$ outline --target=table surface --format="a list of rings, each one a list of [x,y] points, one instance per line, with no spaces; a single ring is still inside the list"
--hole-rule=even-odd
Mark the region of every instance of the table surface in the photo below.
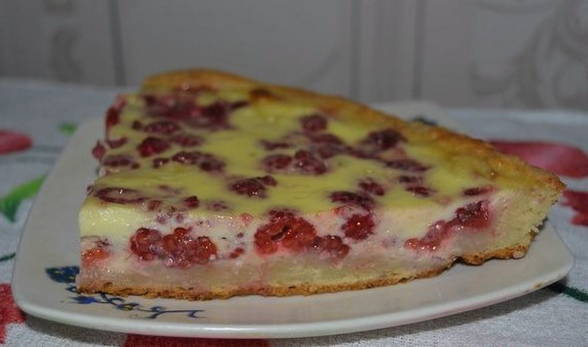
[[[575,213],[571,207],[557,204],[548,217],[574,255],[576,265],[566,279],[548,287],[517,299],[477,310],[429,321],[404,326],[352,334],[312,338],[276,340],[216,340],[139,336],[72,327],[24,315],[13,303],[10,288],[10,282],[18,238],[38,187],[78,124],[91,117],[100,117],[120,89],[84,87],[23,80],[0,79],[0,239],[0,345],[19,346],[301,346],[338,346],[443,345],[452,346],[471,345],[562,346],[588,346],[588,227],[570,223]],[[548,111],[449,109],[447,113],[448,120],[462,131],[477,137],[488,139],[529,140],[550,143],[564,143],[588,152],[588,113],[554,110]],[[588,192],[588,178],[561,177],[571,190]]]

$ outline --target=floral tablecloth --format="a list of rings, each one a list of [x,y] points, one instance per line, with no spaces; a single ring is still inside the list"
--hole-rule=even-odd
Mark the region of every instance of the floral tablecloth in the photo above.
[[[18,239],[33,199],[44,178],[77,126],[90,117],[100,117],[120,90],[61,85],[31,81],[2,79],[0,86],[0,345],[17,346],[319,346],[379,346],[402,345],[426,346],[430,345],[465,346],[473,345],[554,346],[588,346],[588,213],[588,159],[584,151],[588,151],[588,113],[556,111],[540,112],[454,109],[448,111],[449,122],[475,136],[494,140],[502,150],[516,154],[537,165],[545,167],[559,174],[569,186],[562,202],[551,211],[550,219],[573,254],[576,264],[566,279],[529,295],[485,308],[435,320],[368,332],[315,338],[272,340],[233,340],[139,336],[80,328],[59,324],[23,314],[14,303],[10,287],[11,276]]]

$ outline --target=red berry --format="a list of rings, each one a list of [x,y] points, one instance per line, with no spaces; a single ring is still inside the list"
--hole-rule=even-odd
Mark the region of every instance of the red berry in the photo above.
[[[285,208],[281,208],[283,209],[272,209],[267,213],[270,217],[270,221],[274,222],[282,218],[291,218],[295,216],[296,212],[296,211],[291,209]]]
[[[184,203],[187,207],[192,208],[197,208],[199,205],[199,200],[197,196],[191,196],[184,199]]]
[[[157,209],[162,205],[162,201],[160,200],[149,200],[147,204],[147,208],[149,211],[153,211]]]
[[[169,138],[170,141],[179,145],[183,147],[192,147],[200,145],[203,141],[203,140],[200,136],[188,134],[178,134]]]
[[[189,96],[176,94],[169,94],[167,95],[158,96],[152,95],[144,95],[143,98],[149,115],[176,120],[186,120],[191,118],[200,116],[201,112],[201,108],[196,105],[194,101],[194,98]]]
[[[308,133],[306,134],[312,143],[311,147],[312,151],[317,153],[321,158],[325,159],[330,158],[336,155],[340,154],[349,153],[350,149],[340,138],[335,135],[328,133]]]
[[[249,197],[262,198],[266,198],[266,188],[264,184],[259,180],[255,178],[249,178],[247,179],[242,179],[235,182],[231,184],[230,189],[234,192],[240,195],[245,195]]]
[[[319,175],[325,173],[327,170],[325,163],[310,152],[305,150],[298,150],[295,154],[293,164],[294,170],[300,173],[304,174],[308,174]]]
[[[226,202],[224,201],[218,200],[214,200],[212,201],[208,201],[206,204],[206,208],[211,211],[221,211],[228,210],[230,209]]]
[[[112,167],[122,167],[131,166],[135,163],[132,157],[128,155],[121,154],[119,155],[109,155],[104,158],[103,158],[102,162],[101,162],[103,166]]]
[[[373,199],[368,195],[364,193],[357,193],[345,191],[337,191],[330,194],[330,198],[332,202],[340,203],[357,206],[369,210],[373,208],[375,203]]]
[[[451,231],[451,227],[444,221],[438,221],[431,225],[428,230],[426,234],[423,238],[414,238],[408,239],[405,243],[405,247],[410,248],[416,250],[422,250],[433,251],[437,250],[445,239],[447,239]]]
[[[359,186],[364,192],[376,195],[381,196],[385,194],[385,191],[383,187],[373,179],[368,177],[369,178],[364,179],[359,182]]]
[[[316,237],[313,243],[312,247],[316,250],[322,253],[326,254],[330,257],[337,259],[341,259],[345,257],[349,253],[350,249],[349,245],[344,244],[342,240],[339,236],[328,235],[324,237]]]
[[[82,264],[86,267],[91,266],[102,260],[108,258],[110,254],[107,250],[100,248],[93,248],[83,252],[81,258],[82,256]]]
[[[137,146],[139,152],[142,157],[146,157],[163,152],[169,148],[169,143],[162,139],[154,137],[148,137],[142,141],[142,143]]]
[[[237,247],[230,253],[229,258],[233,259],[237,258],[242,254],[244,253],[244,249],[240,247]]]
[[[217,249],[214,243],[207,237],[202,236],[195,239],[189,235],[189,230],[182,228],[176,228],[173,233],[163,237],[162,242],[162,252],[167,259],[166,265],[173,267],[180,267],[185,268],[195,264],[199,264],[203,265],[208,263],[212,257],[216,256]]]
[[[119,118],[119,114],[120,110],[118,110],[112,106],[107,110],[105,124],[106,122],[106,129],[110,129],[113,126],[119,123],[120,119]]]
[[[413,193],[414,195],[422,197],[427,197],[434,193],[435,191],[429,188],[422,186],[410,186],[412,187],[407,187],[406,190]]]
[[[276,186],[277,184],[277,180],[273,177],[269,175],[264,176],[255,178],[264,184],[264,185],[271,186]]]
[[[106,151],[105,147],[104,147],[100,141],[97,141],[97,142],[93,149],[92,150],[92,155],[98,160],[100,160],[104,155]]]
[[[212,155],[205,153],[197,151],[188,152],[184,151],[175,154],[172,158],[172,160],[183,164],[196,165],[200,167],[204,171],[221,171],[224,169],[225,163]]]
[[[315,114],[316,115],[311,115],[303,117],[300,120],[302,127],[305,131],[313,132],[318,131],[325,130],[327,126],[327,121],[325,117]]]
[[[369,150],[376,151],[381,151],[386,150],[395,146],[400,141],[404,141],[404,137],[399,133],[392,129],[383,129],[385,130],[371,132],[367,136],[360,144],[365,147],[368,147]]]
[[[159,121],[153,122],[145,126],[143,130],[150,133],[155,133],[159,134],[168,135],[172,134],[180,129],[179,125],[175,122],[166,120]]]
[[[472,228],[482,228],[487,227],[490,223],[489,213],[488,208],[488,201],[480,201],[478,202],[469,204],[464,207],[460,208],[456,210],[456,216],[450,223],[462,225],[462,226]]]
[[[110,256],[110,249],[109,251],[110,243],[105,239],[99,239],[93,242],[94,247],[87,249],[81,253],[81,258],[82,264],[87,267],[92,266],[106,259]]]
[[[412,172],[420,172],[428,170],[428,168],[422,164],[414,160],[410,159],[399,159],[397,160],[391,160],[385,162],[386,166],[390,168],[401,170]]]
[[[466,189],[463,191],[463,195],[468,196],[473,196],[482,195],[490,192],[494,189],[490,186],[480,186],[482,187],[477,187]]]
[[[375,224],[370,214],[363,215],[353,214],[341,227],[345,234],[345,236],[351,238],[355,240],[361,240],[365,239],[373,233],[373,229]]]
[[[103,188],[95,192],[94,195],[98,198],[104,201],[113,203],[124,204],[139,203],[145,201],[146,199],[145,197],[141,196],[139,191],[133,189],[118,187],[106,187],[108,188]]]
[[[292,157],[287,155],[281,154],[274,154],[276,155],[271,155],[264,158],[262,162],[265,169],[269,172],[276,172],[286,170],[289,166],[292,161]]]
[[[145,228],[139,228],[131,238],[130,241],[130,250],[142,260],[147,260],[147,261],[155,259],[160,253],[161,243],[162,236],[158,230]]]
[[[290,214],[285,214],[280,217],[273,217],[270,222],[261,226],[257,231],[255,235],[255,241],[256,249],[262,254],[271,254],[276,252],[280,245],[289,250],[295,252],[299,252],[312,247],[316,234],[314,226],[301,217],[297,217]]]

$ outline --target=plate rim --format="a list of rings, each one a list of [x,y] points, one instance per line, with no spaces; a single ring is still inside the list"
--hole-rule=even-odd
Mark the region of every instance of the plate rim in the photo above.
[[[566,253],[567,262],[559,268],[536,277],[531,281],[518,283],[501,289],[444,303],[436,303],[401,311],[382,313],[352,318],[332,319],[314,322],[263,324],[227,324],[195,322],[191,323],[133,319],[113,316],[100,316],[59,310],[29,302],[19,289],[20,280],[19,261],[25,233],[30,229],[30,220],[36,210],[40,208],[35,200],[20,235],[13,270],[11,286],[15,302],[23,311],[34,316],[70,325],[87,328],[134,334],[187,337],[230,338],[287,338],[320,336],[351,333],[404,325],[443,317],[488,306],[513,299],[540,289],[565,277],[574,265],[574,259],[567,247],[551,224],[547,221],[541,234],[552,234],[553,239],[561,244]],[[101,119],[96,118],[83,123],[74,134],[49,172],[37,197],[46,194],[46,185],[54,179],[55,173],[70,152],[74,151],[70,144],[77,143],[87,130],[97,127]],[[338,293],[316,294],[319,295],[335,295]]]

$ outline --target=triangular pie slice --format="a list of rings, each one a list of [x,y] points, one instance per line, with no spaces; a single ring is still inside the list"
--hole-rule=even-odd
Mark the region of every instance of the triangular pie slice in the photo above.
[[[267,84],[224,73],[206,70],[192,70],[162,74],[146,79],[139,94],[121,95],[106,113],[106,135],[92,151],[100,166],[100,177],[91,185],[79,215],[81,238],[81,271],[76,282],[81,292],[100,292],[195,299],[223,298],[246,294],[278,295],[309,294],[375,287],[438,274],[458,260],[477,265],[491,258],[519,258],[524,256],[542,221],[564,187],[557,177],[496,151],[488,144],[435,126],[404,121],[341,98]]]

